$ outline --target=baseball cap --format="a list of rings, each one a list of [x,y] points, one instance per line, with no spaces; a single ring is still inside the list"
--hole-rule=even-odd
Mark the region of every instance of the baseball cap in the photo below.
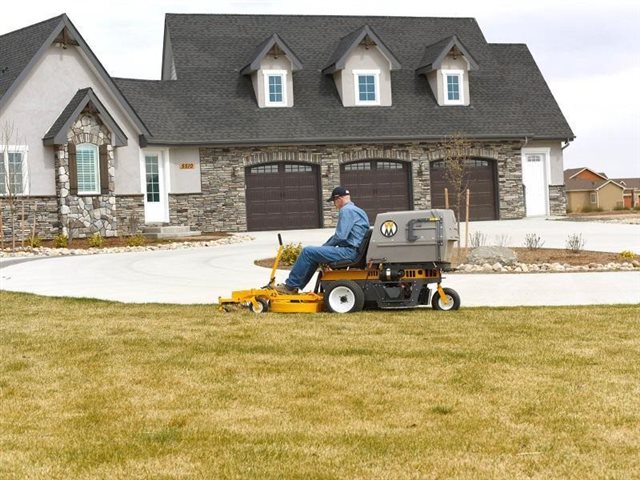
[[[334,188],[332,192],[331,197],[326,200],[327,202],[331,202],[338,198],[346,195],[350,195],[350,194],[349,190],[341,186],[337,186],[339,187]]]

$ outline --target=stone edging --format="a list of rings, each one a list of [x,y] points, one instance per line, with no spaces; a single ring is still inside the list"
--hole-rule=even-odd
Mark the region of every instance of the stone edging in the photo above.
[[[498,263],[492,265],[487,263],[482,265],[466,264],[457,265],[451,272],[460,273],[542,273],[565,272],[586,272],[609,271],[629,271],[640,270],[640,261],[634,259],[633,261],[620,263],[611,262],[606,264],[591,263],[587,265],[582,265],[576,266],[567,264],[555,263],[531,264],[517,263],[513,265],[505,265]]]
[[[176,250],[200,247],[208,247],[246,242],[254,239],[254,237],[244,234],[235,234],[231,236],[209,241],[200,241],[178,242],[163,244],[143,246],[129,247],[90,248],[86,249],[50,248],[44,248],[46,247],[18,249],[14,252],[6,250],[0,250],[0,258],[44,257],[72,256],[114,253],[139,252],[162,250]]]

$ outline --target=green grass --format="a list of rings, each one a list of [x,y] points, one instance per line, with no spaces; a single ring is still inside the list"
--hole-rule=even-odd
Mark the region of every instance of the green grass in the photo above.
[[[410,311],[372,312],[350,315],[254,315],[248,312],[222,313],[209,306],[129,305],[87,300],[59,299],[0,292],[0,479],[202,479],[323,479],[346,478],[377,479],[467,478],[471,479],[640,478],[640,310],[639,306],[555,308],[463,309],[458,312]]]

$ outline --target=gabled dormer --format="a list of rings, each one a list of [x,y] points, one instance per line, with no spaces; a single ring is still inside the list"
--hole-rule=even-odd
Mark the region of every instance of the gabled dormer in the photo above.
[[[250,59],[250,63],[241,70],[241,75],[250,75],[259,108],[280,107],[290,107],[294,106],[293,91],[293,73],[303,69],[302,63],[288,46],[277,34],[273,34],[259,45]]]
[[[479,68],[477,63],[455,34],[425,48],[423,57],[416,71],[419,75],[424,75],[427,79],[438,104],[442,106],[468,106],[470,102],[469,72]]]
[[[365,25],[341,39],[329,62],[328,66],[323,69],[323,74],[332,75],[344,107],[363,106],[392,106],[391,71],[401,69],[401,64],[370,26]]]

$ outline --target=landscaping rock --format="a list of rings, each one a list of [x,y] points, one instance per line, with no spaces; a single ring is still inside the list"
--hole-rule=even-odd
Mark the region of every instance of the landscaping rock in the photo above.
[[[488,264],[493,265],[497,263],[501,265],[515,265],[517,261],[517,256],[514,251],[506,247],[490,246],[481,246],[474,249],[470,254],[467,261],[472,264],[481,265]]]

